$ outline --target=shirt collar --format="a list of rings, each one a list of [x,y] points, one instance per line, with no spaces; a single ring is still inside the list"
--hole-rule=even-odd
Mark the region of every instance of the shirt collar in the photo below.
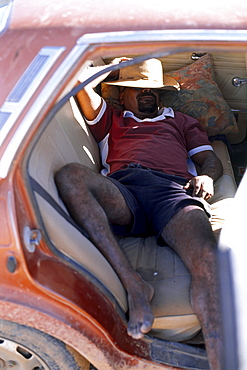
[[[123,112],[123,116],[126,117],[130,117],[134,119],[139,122],[144,121],[154,121],[152,122],[163,120],[167,118],[167,117],[171,117],[174,118],[174,112],[172,108],[170,107],[165,107],[161,109],[160,109],[157,116],[153,118],[149,118],[141,119],[137,118],[131,111],[127,111],[127,110]]]

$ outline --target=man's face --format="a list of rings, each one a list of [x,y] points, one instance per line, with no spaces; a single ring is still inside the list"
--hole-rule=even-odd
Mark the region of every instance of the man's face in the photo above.
[[[159,108],[159,95],[157,91],[152,89],[146,88],[136,88],[127,87],[122,89],[120,93],[120,102],[124,107],[125,109],[130,111],[134,113],[137,117],[142,119],[145,118],[152,118],[156,116],[158,112]]]

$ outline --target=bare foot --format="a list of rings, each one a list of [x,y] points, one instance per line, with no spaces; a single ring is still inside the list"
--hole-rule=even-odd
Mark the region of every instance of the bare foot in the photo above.
[[[146,282],[140,277],[140,282],[132,282],[131,287],[128,292],[129,312],[129,321],[127,330],[128,334],[135,339],[141,339],[144,335],[150,331],[153,323],[154,317],[151,309],[150,302],[154,294],[154,290],[152,286]]]

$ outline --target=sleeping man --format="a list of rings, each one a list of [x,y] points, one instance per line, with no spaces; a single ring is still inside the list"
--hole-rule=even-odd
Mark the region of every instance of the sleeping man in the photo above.
[[[123,106],[123,111],[113,109],[95,92],[94,87],[105,78],[88,85],[77,95],[83,114],[94,137],[99,144],[102,160],[102,173],[98,174],[86,167],[73,163],[65,166],[55,176],[60,195],[74,220],[88,232],[90,238],[111,264],[122,281],[128,296],[129,311],[128,334],[134,338],[141,338],[150,331],[153,321],[153,315],[150,305],[154,289],[134,271],[119,246],[114,235],[157,235],[157,244],[168,244],[181,258],[191,273],[191,300],[192,306],[202,326],[210,367],[215,370],[221,369],[222,344],[217,286],[216,244],[208,218],[207,200],[214,194],[214,182],[222,175],[222,164],[214,153],[204,130],[197,120],[168,108],[159,109],[159,89],[174,89],[179,87],[175,80],[164,81],[161,62],[156,59],[151,59],[139,64],[121,69],[117,80],[111,83],[120,87],[120,102]],[[188,156],[200,167],[200,175],[194,176],[188,172],[187,162]]]

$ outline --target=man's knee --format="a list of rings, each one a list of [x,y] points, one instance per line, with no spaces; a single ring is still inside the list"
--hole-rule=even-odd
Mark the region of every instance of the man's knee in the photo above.
[[[216,243],[209,220],[206,214],[203,209],[197,206],[192,205],[183,208],[177,213],[173,216],[162,231],[162,235],[165,241],[175,249],[179,254],[183,254],[188,252],[193,254],[195,256],[201,255],[208,250],[215,251]]]
[[[74,182],[75,181],[79,181],[81,182],[86,179],[87,175],[89,169],[85,166],[77,163],[69,163],[71,164],[67,164],[60,169],[60,170],[56,172],[55,177],[55,181],[57,186],[60,187],[64,184],[70,184]]]
[[[87,169],[85,166],[75,163],[69,163],[71,164],[67,164],[58,171],[55,175],[55,182],[59,193],[63,200],[76,192],[76,189],[80,188],[80,191],[82,191],[82,188],[87,188],[86,181],[87,175],[86,177]]]

